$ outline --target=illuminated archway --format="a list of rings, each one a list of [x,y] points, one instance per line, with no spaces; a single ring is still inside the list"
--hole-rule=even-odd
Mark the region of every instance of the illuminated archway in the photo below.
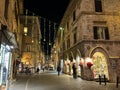
[[[77,75],[80,76],[81,76],[81,67],[79,66],[81,59],[82,59],[80,50],[78,49],[77,48],[77,52],[76,55],[77,53],[76,58],[77,71]]]
[[[109,80],[108,70],[107,59],[105,55],[101,52],[97,51],[99,52],[95,52],[92,57],[93,64],[94,64],[92,68],[93,68],[94,78],[98,78],[98,75],[106,75],[106,79],[107,77]]]

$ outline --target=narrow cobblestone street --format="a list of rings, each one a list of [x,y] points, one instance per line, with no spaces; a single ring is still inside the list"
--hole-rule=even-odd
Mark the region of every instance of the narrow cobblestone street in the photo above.
[[[107,83],[105,86],[104,84],[100,85],[99,84],[99,83],[94,81],[90,81],[82,80],[81,78],[73,79],[73,77],[68,75],[63,74],[62,73],[59,77],[55,71],[44,71],[46,72],[42,72],[38,74],[30,75],[19,75],[17,80],[12,84],[9,86],[9,90],[120,90],[120,86],[119,88],[116,88],[115,83]]]

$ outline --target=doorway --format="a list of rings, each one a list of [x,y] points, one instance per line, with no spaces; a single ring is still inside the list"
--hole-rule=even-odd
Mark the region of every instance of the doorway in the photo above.
[[[108,80],[109,79],[108,70],[107,60],[105,55],[101,52],[95,52],[93,55],[92,59],[93,63],[93,68],[92,66],[93,70],[94,76],[95,79],[99,77],[99,75],[103,76],[104,74]]]

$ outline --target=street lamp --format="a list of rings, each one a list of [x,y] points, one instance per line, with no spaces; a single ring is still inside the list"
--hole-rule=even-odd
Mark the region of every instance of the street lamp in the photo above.
[[[60,29],[59,27],[61,34],[61,41],[63,37],[63,34],[64,28],[60,26]]]
[[[60,26],[59,28],[60,32],[60,46],[62,49],[62,51],[59,52],[62,52],[61,55],[63,60],[63,43],[64,39],[63,41],[63,36],[64,28]],[[62,61],[59,61],[59,65],[61,62]]]
[[[44,40],[43,38],[44,43],[46,40],[45,34],[46,28],[46,22],[44,18],[44,30],[43,28],[44,32],[44,36],[43,34],[44,38],[43,36]]]

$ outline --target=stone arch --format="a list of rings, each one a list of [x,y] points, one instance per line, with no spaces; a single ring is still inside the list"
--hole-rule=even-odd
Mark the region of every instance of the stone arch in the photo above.
[[[72,51],[71,50],[68,54],[68,57],[70,61],[73,61],[74,57],[74,55]]]
[[[94,76],[95,78],[99,76],[97,75],[104,75],[102,74],[106,75],[106,76],[109,80],[109,64],[110,64],[108,60],[109,60],[109,56],[107,50],[102,47],[96,47],[92,49],[89,55],[90,58],[91,56],[93,63],[93,70]]]
[[[105,48],[98,46],[96,47],[91,49],[89,55],[89,57],[92,57],[95,52],[97,51],[101,52],[107,56],[108,59],[109,55],[108,52]]]
[[[81,53],[79,49],[77,49],[77,54],[81,57],[82,57]]]
[[[68,52],[66,55],[66,61],[68,58]]]
[[[70,52],[73,59],[74,59],[74,55],[72,51]]]

